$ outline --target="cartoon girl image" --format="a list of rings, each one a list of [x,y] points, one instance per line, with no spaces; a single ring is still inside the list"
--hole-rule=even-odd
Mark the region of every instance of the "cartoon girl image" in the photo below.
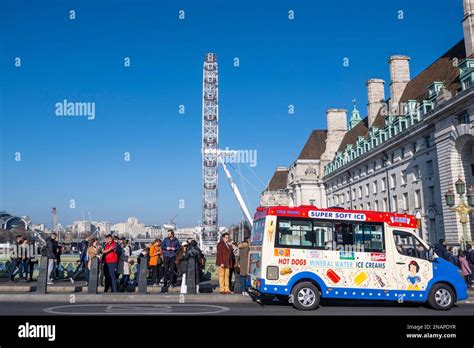
[[[420,290],[420,286],[417,284],[421,282],[421,278],[418,274],[420,268],[417,262],[413,260],[408,264],[408,269],[410,274],[407,278],[407,279],[409,283],[407,290]]]

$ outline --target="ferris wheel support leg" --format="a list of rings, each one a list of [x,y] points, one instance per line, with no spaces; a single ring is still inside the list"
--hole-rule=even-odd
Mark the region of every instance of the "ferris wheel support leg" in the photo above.
[[[229,171],[223,159],[219,155],[219,161],[221,164],[223,168],[227,178],[230,186],[243,212],[246,218],[250,225],[251,226],[253,227],[253,220],[245,203],[236,184],[235,184]]]

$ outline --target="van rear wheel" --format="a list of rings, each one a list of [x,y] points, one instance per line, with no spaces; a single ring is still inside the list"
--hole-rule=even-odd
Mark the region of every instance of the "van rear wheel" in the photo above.
[[[314,310],[319,306],[320,302],[320,293],[318,288],[313,284],[309,282],[303,282],[298,284],[293,288],[292,293],[292,297],[291,302],[294,307],[299,310]]]
[[[431,307],[437,310],[447,310],[451,309],[454,305],[455,300],[455,296],[453,291],[451,287],[445,284],[439,283],[433,286],[430,291],[428,299],[428,302]]]

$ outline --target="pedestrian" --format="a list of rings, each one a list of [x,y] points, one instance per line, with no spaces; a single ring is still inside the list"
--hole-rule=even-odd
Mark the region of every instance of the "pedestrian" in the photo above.
[[[467,244],[466,247],[466,257],[469,264],[471,270],[471,274],[474,273],[474,251],[472,248],[471,244]]]
[[[469,264],[467,260],[466,254],[464,251],[460,251],[459,256],[459,263],[460,261],[461,270],[464,276],[466,283],[469,289],[471,286],[471,276],[472,272],[469,266]]]
[[[100,262],[101,256],[101,250],[98,239],[96,238],[92,238],[89,243],[89,245],[87,249],[87,253],[88,257],[87,267],[90,273],[92,261],[96,256]]]
[[[86,277],[86,283],[88,286],[90,279],[90,274],[92,263],[92,261],[97,257],[98,265],[99,270],[101,268],[102,258],[102,254],[101,256],[102,250],[99,243],[99,242],[97,238],[91,238],[91,239],[88,244],[89,245],[87,249],[87,259],[88,257],[87,265],[86,270],[87,268]]]
[[[63,246],[59,244],[59,243],[56,239],[54,242],[55,262],[54,271],[54,275],[55,279],[59,279],[61,277],[60,276],[61,256],[63,251]]]
[[[29,260],[28,269],[29,280],[30,282],[33,281],[33,275],[35,267],[39,262],[38,257],[38,247],[35,241],[31,239],[30,246],[32,252],[31,256]]]
[[[181,293],[186,293],[186,268],[185,255],[187,251],[188,247],[187,241],[183,242],[178,251],[176,255],[177,277],[177,282],[181,281]]]
[[[20,255],[21,259],[19,276],[21,282],[27,281],[28,277],[28,267],[30,258],[29,245],[28,241],[25,237],[22,241],[22,242],[20,246]]]
[[[119,262],[118,273],[122,275],[121,279],[119,284],[123,292],[125,292],[130,280],[130,273],[131,267],[130,263],[131,253],[131,248],[128,244],[128,239],[127,241],[123,236],[120,240],[120,244],[122,251]]]
[[[168,237],[163,240],[162,247],[164,259],[164,287],[168,287],[170,286],[173,288],[176,284],[176,277],[175,273],[176,261],[176,254],[180,247],[180,242],[174,237],[174,231],[170,229],[168,232]]]
[[[194,294],[199,292],[199,287],[198,285],[200,281],[199,270],[199,262],[202,253],[198,246],[196,240],[191,240],[190,243],[185,250],[184,257],[184,265],[185,263],[182,285],[181,289],[181,293],[189,293]]]
[[[55,249],[56,243],[55,243],[57,236],[57,235],[54,231],[50,236],[46,238],[46,243],[42,251],[42,256],[46,256],[48,261],[47,272],[47,284],[51,285],[55,283],[53,283],[52,274],[55,267],[56,257]]]
[[[15,275],[19,272],[21,264],[20,249],[20,247],[22,243],[23,238],[21,235],[17,235],[15,239],[15,243],[12,244],[10,248],[10,262],[8,274],[8,279],[12,282],[14,281]]]
[[[236,291],[240,291],[241,289],[240,276],[240,271],[239,266],[237,261],[239,256],[239,250],[238,245],[237,243],[233,241],[230,245],[232,249],[233,255],[233,261],[232,259],[233,266],[230,271],[230,278],[229,283],[234,292]],[[234,282],[232,282],[232,279],[234,279]]]
[[[73,275],[70,279],[71,283],[74,284],[78,276],[84,273],[85,273],[86,277],[86,281],[88,281],[87,270],[88,270],[87,266],[88,260],[88,245],[91,237],[87,237],[84,241],[81,242],[80,247],[80,256],[79,263]]]
[[[221,239],[217,245],[217,254],[216,263],[218,267],[219,288],[221,294],[227,294],[231,293],[229,283],[230,270],[233,266],[232,259],[233,261],[233,253],[231,248],[228,243],[229,241],[229,233],[224,233]]]
[[[117,251],[117,243],[113,240],[112,235],[106,235],[106,243],[103,252],[105,256],[105,263],[104,267],[105,283],[104,292],[108,292],[110,288],[113,293],[117,293],[117,270],[118,266],[119,258]]]
[[[459,261],[457,257],[454,253],[454,250],[452,246],[448,246],[450,247],[447,247],[448,259],[448,261],[459,267],[460,267],[460,265]]]
[[[440,239],[438,244],[435,245],[434,248],[435,253],[440,257],[448,261],[450,260],[450,258],[446,245],[445,239]]]
[[[241,290],[243,295],[244,295],[248,296],[247,287],[247,281],[246,281],[248,273],[248,268],[249,246],[249,239],[250,238],[246,237],[243,242],[240,243],[238,247],[239,247],[239,256],[238,260],[240,268]]]
[[[150,252],[149,265],[151,269],[152,273],[152,286],[158,286],[161,279],[161,272],[159,272],[159,268],[162,262],[161,257],[162,259],[161,240],[156,238],[150,248]]]
[[[203,273],[203,260],[204,256],[201,250],[198,245],[197,241],[192,239],[190,245],[189,249],[190,251],[189,255],[192,255],[196,260],[195,259],[196,265],[196,284],[198,284],[201,282]]]

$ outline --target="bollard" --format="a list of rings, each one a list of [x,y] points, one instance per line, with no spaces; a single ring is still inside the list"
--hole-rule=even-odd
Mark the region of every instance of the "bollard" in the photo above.
[[[138,293],[142,294],[146,294],[147,292],[147,270],[148,272],[147,265],[147,259],[146,257],[142,257],[140,261],[139,268]]]
[[[196,294],[196,270],[197,266],[196,261],[196,257],[189,257],[186,263],[187,267],[186,268],[186,283],[187,289],[186,293],[189,294]]]
[[[36,291],[37,293],[46,294],[47,292],[48,262],[48,257],[44,256],[42,256],[40,260],[39,270],[37,282],[37,286]]]
[[[88,291],[87,289],[88,294],[97,294],[98,292],[98,288],[99,266],[99,261],[97,257],[93,257],[91,261],[91,268],[89,274],[88,287]]]

